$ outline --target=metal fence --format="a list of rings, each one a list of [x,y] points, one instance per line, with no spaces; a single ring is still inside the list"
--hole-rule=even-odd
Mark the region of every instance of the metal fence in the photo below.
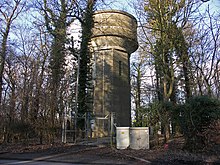
[[[113,143],[113,138],[115,134],[114,123],[114,113],[110,113],[107,115],[102,117],[98,116],[91,115],[91,113],[84,113],[86,114],[74,116],[76,115],[74,115],[70,117],[65,116],[63,121],[62,132],[62,142],[65,143],[108,143],[112,145]],[[81,121],[81,122],[84,123],[83,129],[79,129],[79,125],[77,124]]]

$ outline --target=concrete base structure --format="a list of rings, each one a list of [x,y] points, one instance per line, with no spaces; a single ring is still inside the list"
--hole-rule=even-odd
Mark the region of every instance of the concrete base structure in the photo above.
[[[149,149],[149,128],[147,127],[130,127],[130,148],[133,149]]]
[[[117,126],[124,127],[129,127],[131,124],[130,81],[130,60],[129,62],[130,54],[132,53],[138,48],[137,37],[137,22],[135,18],[131,15],[125,12],[114,10],[109,10],[105,11],[101,11],[95,12],[94,17],[94,22],[93,35],[91,41],[91,45],[93,65],[94,93],[94,100],[93,111],[95,116],[104,117],[108,115],[112,112],[116,113],[115,114],[115,122]]]

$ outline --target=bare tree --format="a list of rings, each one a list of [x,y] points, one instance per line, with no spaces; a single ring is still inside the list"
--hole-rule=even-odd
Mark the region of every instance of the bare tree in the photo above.
[[[25,0],[24,2],[21,0],[13,0],[7,1],[9,0],[4,0],[0,2],[0,20],[2,25],[4,25],[1,28],[1,34],[2,38],[0,56],[0,103],[1,105],[2,96],[3,78],[4,69],[5,65],[5,62],[7,54],[7,42],[11,28],[13,23],[20,13],[24,10],[26,4]]]
[[[209,7],[208,7],[206,11],[201,15],[201,19],[202,21],[199,27],[198,27],[200,31],[196,33],[194,41],[194,48],[195,52],[191,55],[191,58],[193,62],[193,66],[195,74],[194,75],[196,83],[194,90],[195,91],[197,90],[200,95],[204,95],[215,96],[219,97],[219,85],[218,81],[219,81],[218,77],[219,59],[219,37],[220,33],[219,26],[219,22],[218,17],[215,16],[215,13],[211,14]]]

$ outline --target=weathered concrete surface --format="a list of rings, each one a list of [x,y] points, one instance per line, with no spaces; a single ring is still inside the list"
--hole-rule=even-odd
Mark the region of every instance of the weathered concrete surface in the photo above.
[[[131,116],[130,93],[130,60],[129,62],[130,54],[132,53],[138,48],[137,37],[137,22],[135,18],[131,15],[125,12],[114,10],[109,10],[105,11],[101,11],[95,12],[94,17],[94,22],[93,35],[91,41],[91,49],[93,53],[93,63],[94,61],[93,72],[94,72],[93,76],[95,84],[94,87],[94,111],[95,115],[103,117],[107,115],[111,112],[115,112],[116,118],[116,122],[117,126],[130,126],[131,122]]]

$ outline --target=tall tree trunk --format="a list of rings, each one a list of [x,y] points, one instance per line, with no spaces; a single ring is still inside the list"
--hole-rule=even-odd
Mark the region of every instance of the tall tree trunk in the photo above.
[[[62,0],[61,0],[56,4],[58,9],[59,9],[59,13],[55,13],[58,11],[52,11],[54,10],[50,8],[50,5],[54,5],[55,4],[50,4],[48,0],[44,0],[44,7],[43,11],[44,11],[45,24],[48,31],[53,37],[53,39],[51,49],[50,66],[51,72],[50,91],[51,89],[50,104],[50,113],[49,111],[50,117],[50,128],[51,132],[50,136],[51,138],[50,142],[54,142],[55,132],[55,116],[59,111],[58,103],[61,90],[60,92],[60,85],[64,74],[65,52],[66,37],[67,23],[68,7],[66,1]]]
[[[25,5],[26,4],[21,4],[21,0],[17,0],[15,1],[7,2],[1,2],[4,4],[5,3],[7,8],[8,9],[7,11],[6,9],[7,13],[3,13],[5,12],[0,8],[0,13],[2,14],[2,18],[6,20],[4,20],[1,22],[6,22],[5,30],[1,29],[2,35],[2,41],[0,49],[0,105],[1,107],[2,100],[3,82],[3,78],[5,63],[7,51],[7,42],[9,34],[13,21],[16,19],[23,9]],[[1,5],[3,6],[5,5]]]
[[[89,98],[87,90],[88,90],[90,83],[89,85],[90,77],[92,77],[88,75],[91,74],[89,66],[90,66],[90,61],[91,55],[89,49],[90,41],[92,33],[92,31],[91,31],[94,25],[93,18],[94,7],[96,2],[96,0],[88,0],[86,9],[82,25],[82,38],[80,54],[80,62],[79,79],[78,106],[78,113],[82,114],[81,115],[88,111],[92,111],[91,110],[89,107]],[[80,121],[78,124],[78,125],[80,129],[83,129],[84,125],[84,121]]]
[[[7,45],[7,41],[10,27],[10,23],[7,27],[5,32],[3,36],[3,40],[1,45],[0,58],[0,105],[1,107],[2,99],[3,83],[3,78],[4,70],[6,55]]]

